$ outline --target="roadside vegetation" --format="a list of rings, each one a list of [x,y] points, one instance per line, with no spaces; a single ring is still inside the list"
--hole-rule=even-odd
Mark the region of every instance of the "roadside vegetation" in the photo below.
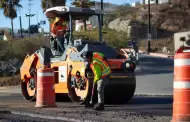
[[[49,40],[47,37],[44,37],[40,35],[39,36],[34,38],[34,37],[29,40],[28,36],[27,38],[10,40],[11,41],[0,41],[0,49],[4,49],[2,50],[0,50],[0,61],[5,61],[11,58],[17,58],[21,60],[23,60],[26,55],[28,54],[32,54],[42,46],[48,46]],[[128,38],[125,33],[118,32],[107,28],[103,28],[103,41],[104,41],[109,45],[114,47],[115,48],[119,48],[126,47]],[[78,37],[88,36],[89,40],[94,41],[98,41],[99,39],[98,35],[98,31],[99,30],[95,29],[91,31],[74,32],[74,36],[77,37]]]
[[[127,40],[130,38],[123,32],[118,32],[114,30],[110,29],[106,27],[105,27],[102,29],[103,41],[106,43],[111,46],[115,48],[122,48],[127,46]],[[84,35],[89,37],[89,40],[94,41],[99,41],[99,36],[98,29],[96,28],[91,31],[88,31],[74,32],[74,36]]]
[[[26,55],[29,54],[33,53],[43,45],[47,44],[45,42],[45,38],[42,36],[37,36],[39,37],[31,38],[29,41],[29,38],[18,39],[14,39],[9,41],[0,41],[0,61],[5,61],[11,58],[16,58],[20,60],[23,60]]]

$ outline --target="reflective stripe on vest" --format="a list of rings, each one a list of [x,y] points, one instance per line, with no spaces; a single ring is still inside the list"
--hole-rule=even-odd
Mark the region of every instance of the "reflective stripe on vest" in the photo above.
[[[101,70],[102,72],[101,76],[102,78],[106,76],[111,73],[111,70],[109,66],[105,60],[104,62],[102,55],[101,57],[98,53],[94,53],[93,56],[92,60],[94,61],[91,63],[91,67],[93,71],[92,65],[95,64],[97,64],[101,66]]]

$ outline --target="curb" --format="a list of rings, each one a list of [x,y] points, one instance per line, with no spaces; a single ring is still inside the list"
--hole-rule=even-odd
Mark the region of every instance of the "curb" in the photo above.
[[[149,55],[158,57],[167,58],[174,58],[174,56],[172,55],[163,54],[157,53],[149,53]]]
[[[169,58],[173,59],[174,57],[174,55],[170,55],[158,53],[148,53],[144,51],[140,50],[139,49],[139,53],[151,55],[150,56],[160,57],[165,58]]]

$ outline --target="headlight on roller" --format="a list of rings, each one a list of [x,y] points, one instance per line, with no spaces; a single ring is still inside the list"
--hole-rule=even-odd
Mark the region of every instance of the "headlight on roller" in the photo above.
[[[130,67],[130,63],[126,63],[126,67],[129,68]]]

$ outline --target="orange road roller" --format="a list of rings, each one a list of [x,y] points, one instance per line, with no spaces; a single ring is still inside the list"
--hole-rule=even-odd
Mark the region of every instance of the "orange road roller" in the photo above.
[[[103,53],[108,60],[111,70],[110,80],[107,84],[105,88],[105,103],[125,103],[130,100],[133,96],[136,88],[136,79],[134,71],[136,67],[135,62],[129,60],[123,55],[118,52],[114,48],[109,46],[104,42],[102,40],[102,36],[101,17],[104,13],[100,10],[88,8],[72,7],[62,6],[56,7],[50,8],[45,11],[45,15],[49,18],[63,17],[64,19],[68,21],[68,28],[63,35],[57,35],[57,37],[51,37],[50,42],[50,47],[42,47],[31,55],[27,55],[20,69],[21,77],[21,88],[24,99],[28,101],[32,101],[35,100],[37,92],[36,93],[37,75],[37,69],[47,67],[54,69],[55,83],[55,93],[69,96],[73,102],[81,104],[85,102],[86,98],[90,95],[92,87],[93,74],[91,70],[86,67],[86,63],[82,56],[85,51],[99,52]],[[74,39],[74,33],[73,21],[87,19],[93,16],[97,17],[98,23],[99,41],[91,41],[87,39]]]

